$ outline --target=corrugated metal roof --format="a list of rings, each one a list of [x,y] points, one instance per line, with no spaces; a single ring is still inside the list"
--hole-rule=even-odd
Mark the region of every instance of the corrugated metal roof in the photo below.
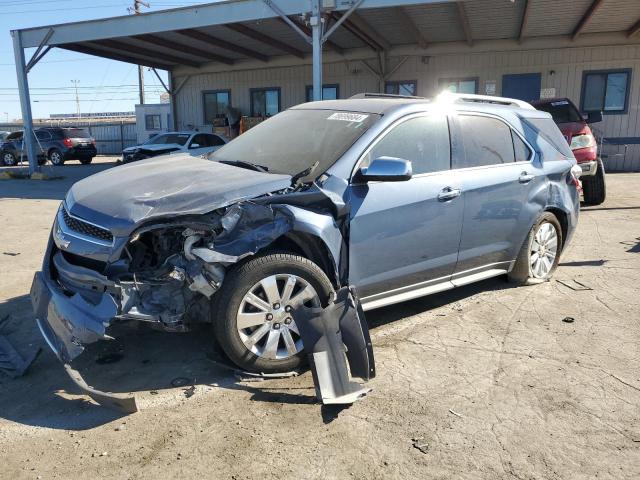
[[[640,1],[616,0],[605,0],[600,8],[585,27],[583,33],[590,33],[620,31],[625,31],[631,28],[640,18]]]
[[[519,34],[520,26],[525,5],[525,0],[518,0],[514,2],[503,0],[475,0],[471,1],[465,1],[464,5],[471,28],[473,38],[476,40],[516,38]]]
[[[367,3],[335,31],[325,46],[325,50],[341,52],[351,49],[370,48],[377,50],[394,46],[416,44],[420,36],[429,44],[470,40],[469,43],[491,40],[519,38],[524,16],[527,11],[527,21],[522,37],[526,38],[546,36],[570,36],[588,11],[594,0],[460,0],[469,23],[470,39],[466,38],[461,13],[456,2],[417,4],[408,5],[400,0],[397,5],[380,8],[366,8]],[[168,21],[166,31],[144,35],[134,34],[122,37],[95,39],[71,43],[73,36],[57,46],[87,53],[109,56],[114,59],[170,68],[177,65],[197,66],[214,61],[226,63],[252,58],[265,61],[272,57],[290,54],[301,56],[311,54],[311,46],[281,18],[263,18],[259,20],[226,25],[201,26],[182,32],[171,29],[172,23]],[[640,0],[604,0],[582,29],[581,34],[605,32],[625,32],[640,19]],[[291,15],[304,31],[311,32],[303,16]],[[327,28],[345,13],[343,8],[341,12],[332,13]],[[113,19],[114,22],[131,22],[127,19]],[[199,16],[195,6],[191,14]],[[157,43],[148,39],[159,38]],[[203,21],[197,16],[199,26]]]
[[[594,0],[572,0],[568,1],[548,0],[531,0],[529,7],[529,19],[524,37],[560,35],[570,35]],[[628,4],[635,0],[627,0]]]

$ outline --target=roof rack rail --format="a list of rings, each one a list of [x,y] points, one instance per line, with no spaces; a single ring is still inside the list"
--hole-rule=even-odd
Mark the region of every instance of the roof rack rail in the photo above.
[[[535,110],[535,108],[530,104],[524,101],[510,98],[480,95],[470,94],[458,94],[445,91],[438,96],[438,101],[449,101],[455,103],[483,103],[499,105],[510,106],[530,110]]]
[[[362,93],[356,94],[348,98],[353,99],[376,98],[402,99],[417,99],[424,100],[426,97],[403,95],[380,93],[371,93],[366,92]]]

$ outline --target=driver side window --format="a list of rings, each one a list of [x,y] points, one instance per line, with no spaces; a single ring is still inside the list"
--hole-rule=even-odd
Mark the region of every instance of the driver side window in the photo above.
[[[411,161],[414,175],[449,170],[451,165],[451,152],[448,123],[446,115],[430,115],[411,118],[397,125],[387,132],[384,136],[370,151],[366,156],[361,166],[368,166],[372,160],[383,156],[400,158]]]

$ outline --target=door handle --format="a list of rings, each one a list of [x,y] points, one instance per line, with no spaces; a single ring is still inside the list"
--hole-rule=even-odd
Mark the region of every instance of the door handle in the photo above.
[[[439,201],[446,201],[451,200],[460,196],[461,194],[461,190],[459,189],[454,188],[450,187],[445,187],[438,195],[437,197]]]
[[[531,181],[535,178],[535,176],[527,173],[528,172],[524,171],[520,174],[519,178],[519,182],[523,184],[529,183]]]

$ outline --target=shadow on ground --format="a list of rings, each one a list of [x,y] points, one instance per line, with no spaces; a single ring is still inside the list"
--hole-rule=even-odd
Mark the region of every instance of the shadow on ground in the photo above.
[[[275,385],[270,381],[263,382],[239,383],[213,338],[213,334],[207,325],[199,326],[189,333],[168,333],[156,331],[146,324],[131,322],[112,328],[109,333],[117,339],[89,345],[83,354],[72,363],[79,370],[88,384],[100,390],[117,393],[134,393],[149,396],[173,388],[178,397],[185,395],[189,386],[214,386],[251,393],[252,401],[303,404],[316,403],[310,376],[304,378],[305,388],[298,388],[302,380],[282,379]],[[42,347],[42,352],[25,376],[12,380],[0,373],[0,416],[20,424],[67,430],[81,430],[93,428],[120,418],[120,414],[76,396],[79,392],[66,374],[62,366],[45,344],[35,325],[29,298],[25,295],[0,303],[0,320],[4,319],[2,331],[19,351],[24,353]],[[509,288],[509,284],[500,277],[453,290],[437,295],[369,312],[367,316],[371,329],[454,302],[482,291]],[[328,423],[338,417],[341,408],[322,406],[321,413],[324,422]],[[286,387],[291,382],[293,388]]]

